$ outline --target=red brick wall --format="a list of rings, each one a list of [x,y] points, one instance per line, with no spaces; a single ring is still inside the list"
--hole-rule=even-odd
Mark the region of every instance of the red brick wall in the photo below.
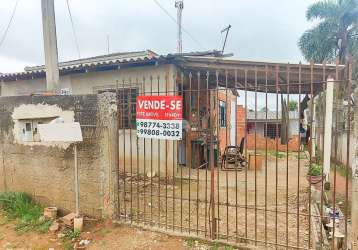
[[[281,144],[280,142],[280,138],[272,139],[271,138],[265,138],[264,136],[260,135],[256,135],[256,149],[262,149],[262,150],[266,148],[266,139],[267,139],[267,149],[272,150],[276,150],[276,141],[278,141],[278,150],[281,151],[286,151],[287,149],[287,145],[285,144]],[[288,150],[291,151],[298,151],[299,147],[299,137],[296,135],[289,140],[288,146]],[[247,137],[247,147],[250,151],[251,150],[255,149],[255,134],[248,134]]]
[[[241,139],[246,136],[245,135],[245,131],[246,127],[245,121],[246,111],[243,105],[238,105],[237,108],[237,145],[240,145]],[[276,150],[276,142],[278,139],[278,150],[281,151],[286,151],[288,145],[284,145],[280,143],[280,138],[275,139],[267,138],[267,148],[270,150]],[[292,139],[290,139],[288,146],[289,151],[298,151],[299,147],[299,138],[296,134]],[[256,135],[256,148],[259,149],[265,149],[266,147],[266,139],[264,136],[260,135]],[[247,134],[247,143],[248,149],[252,150],[255,149],[255,135],[253,134]]]
[[[240,145],[241,140],[245,135],[245,123],[246,111],[243,105],[238,105],[237,108],[237,117],[236,115],[237,121],[237,125],[236,123],[237,131],[237,145]]]

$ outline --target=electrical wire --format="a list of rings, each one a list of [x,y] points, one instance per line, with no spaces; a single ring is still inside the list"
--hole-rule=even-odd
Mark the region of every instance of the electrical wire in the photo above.
[[[9,21],[0,41],[0,48],[1,48],[7,36],[9,30],[14,18],[17,8],[19,1],[20,0],[17,0],[14,7]]]
[[[66,0],[67,7],[69,15],[70,21],[71,21],[71,25],[74,37],[75,42],[78,55],[79,58],[81,58],[80,47],[79,49],[79,44],[77,36],[75,29],[75,28],[72,15],[69,3],[69,0]]]
[[[174,22],[178,25],[179,25],[176,19],[156,0],[153,0],[160,9]],[[205,49],[205,47],[192,35],[182,26],[184,25],[181,25],[182,29],[182,31],[188,35],[188,37],[189,37],[202,48]]]

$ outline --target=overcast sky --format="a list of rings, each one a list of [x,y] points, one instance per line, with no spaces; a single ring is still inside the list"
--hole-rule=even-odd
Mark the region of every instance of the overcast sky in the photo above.
[[[226,52],[233,52],[236,58],[244,60],[274,61],[281,62],[298,62],[303,59],[296,43],[301,33],[312,25],[305,20],[305,10],[316,0],[184,0],[183,26],[199,41],[200,45],[183,33],[183,50],[186,52],[221,48],[223,40],[220,30],[229,24],[232,25],[227,44]],[[150,49],[160,54],[165,54],[175,52],[176,46],[176,24],[151,0],[69,0],[80,47],[81,57],[88,57],[107,53],[107,35],[110,35],[110,52],[136,51]],[[20,0],[13,22],[5,41],[0,49],[0,72],[22,71],[24,66],[44,64],[40,0]],[[66,5],[66,0],[55,0],[59,57],[60,61],[78,58],[70,21]],[[3,34],[12,12],[16,0],[1,0],[0,9],[0,39]],[[175,0],[158,0],[174,17],[177,15],[174,6]]]

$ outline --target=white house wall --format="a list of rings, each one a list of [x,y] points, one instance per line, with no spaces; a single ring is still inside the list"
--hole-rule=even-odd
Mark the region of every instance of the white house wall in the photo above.
[[[124,81],[126,85],[138,83],[138,85],[143,84],[143,78],[146,78],[146,91],[150,91],[150,76],[153,76],[153,91],[157,91],[157,77],[160,77],[161,81],[160,85],[161,91],[165,91],[165,76],[168,75],[169,82],[173,82],[173,78],[175,73],[175,65],[168,65],[153,66],[149,66],[106,71],[90,72],[86,73],[69,75],[60,77],[59,84],[61,89],[69,89],[71,94],[75,95],[92,94],[96,93],[96,89],[101,89],[110,86],[116,86],[117,82],[121,87]],[[6,82],[1,82],[1,96],[16,96],[29,95],[46,91],[46,83],[45,78],[40,78],[38,79],[22,80]]]

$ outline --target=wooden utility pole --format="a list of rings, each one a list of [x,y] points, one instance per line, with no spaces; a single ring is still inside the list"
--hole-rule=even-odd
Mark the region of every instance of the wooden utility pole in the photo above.
[[[59,79],[58,58],[57,39],[56,32],[55,13],[54,4],[54,0],[41,0],[42,15],[43,31],[44,49],[45,55],[46,77],[46,91],[53,93],[58,94],[60,90],[59,85]]]

